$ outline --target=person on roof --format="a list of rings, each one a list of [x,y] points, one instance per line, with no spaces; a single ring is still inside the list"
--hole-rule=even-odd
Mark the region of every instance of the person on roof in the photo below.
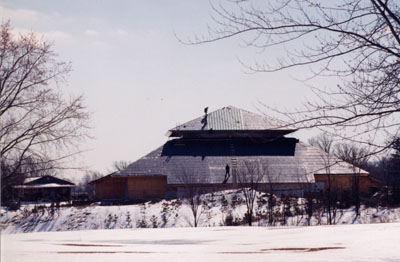
[[[230,168],[228,164],[227,164],[225,168],[226,174],[225,172],[225,177],[223,183],[224,184],[226,184],[230,176]]]

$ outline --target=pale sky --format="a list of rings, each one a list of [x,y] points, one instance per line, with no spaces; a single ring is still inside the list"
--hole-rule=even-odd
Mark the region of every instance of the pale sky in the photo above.
[[[91,132],[94,139],[81,146],[88,151],[76,160],[88,169],[106,173],[111,167],[112,162],[117,160],[134,161],[160,146],[168,139],[165,135],[168,129],[202,115],[204,107],[208,106],[210,112],[230,104],[256,113],[260,102],[283,109],[293,109],[300,106],[310,92],[304,83],[294,79],[308,73],[305,68],[275,73],[263,73],[251,74],[239,63],[238,59],[251,62],[257,54],[252,50],[242,47],[241,39],[232,39],[205,45],[190,46],[181,44],[175,35],[185,39],[195,34],[204,33],[210,20],[211,7],[208,1],[189,0],[147,1],[39,1],[2,0],[0,4],[0,16],[3,21],[9,19],[15,32],[35,31],[42,35],[46,39],[54,42],[54,50],[58,53],[61,60],[72,62],[73,71],[68,78],[68,84],[63,87],[63,92],[69,94],[84,94],[88,110],[92,113]],[[262,57],[267,60],[272,58],[278,50],[263,53]],[[297,135],[304,140],[310,137],[310,133]]]

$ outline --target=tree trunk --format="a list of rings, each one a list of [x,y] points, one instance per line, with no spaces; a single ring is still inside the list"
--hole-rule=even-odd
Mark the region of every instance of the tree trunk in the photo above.
[[[251,226],[252,226],[252,212],[249,212],[247,213],[248,217],[248,225]]]

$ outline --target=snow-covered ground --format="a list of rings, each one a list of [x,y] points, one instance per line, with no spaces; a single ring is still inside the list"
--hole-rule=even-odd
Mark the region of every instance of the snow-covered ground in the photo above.
[[[95,205],[83,207],[68,207],[54,208],[39,206],[27,205],[16,211],[1,210],[0,227],[3,233],[19,233],[103,229],[123,229],[143,227],[167,228],[172,227],[191,227],[193,223],[193,215],[189,205],[181,200],[164,200],[160,202],[140,204],[136,205],[106,206]],[[229,216],[231,223],[245,224],[244,216],[247,210],[242,194],[232,190],[211,194],[206,194],[201,197],[205,204],[199,208],[200,217],[198,223],[200,227],[212,227],[229,225]],[[338,210],[334,219],[336,224],[360,224],[371,223],[400,222],[400,208],[380,208],[362,208],[361,216],[356,219],[353,208]],[[274,210],[275,226],[298,226],[307,225],[307,216],[304,212],[304,205],[298,202],[303,200],[291,199],[290,208],[286,207],[286,212],[290,214],[285,219],[282,215],[285,208],[282,200],[278,200],[278,204]],[[267,197],[260,193],[255,203],[255,226],[266,226],[268,220]],[[313,225],[322,225],[327,224],[327,215],[321,208],[320,212],[316,212],[311,221]]]
[[[1,234],[1,262],[7,262],[80,261],[92,262],[113,261],[172,261],[176,262],[183,261],[197,262],[214,261],[245,262],[258,261],[317,261],[321,262],[330,261],[360,261],[367,262],[386,261],[391,262],[400,261],[400,223],[299,227],[222,227],[178,228],[103,230],[56,232],[46,232],[22,234]]]

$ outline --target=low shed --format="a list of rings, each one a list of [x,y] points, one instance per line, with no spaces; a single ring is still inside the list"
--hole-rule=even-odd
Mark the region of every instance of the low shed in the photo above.
[[[69,201],[71,198],[71,190],[75,185],[68,181],[51,176],[47,175],[42,177],[30,177],[25,179],[23,184],[13,186],[14,199],[18,199],[20,201],[38,202],[43,201],[54,201],[52,202]]]

